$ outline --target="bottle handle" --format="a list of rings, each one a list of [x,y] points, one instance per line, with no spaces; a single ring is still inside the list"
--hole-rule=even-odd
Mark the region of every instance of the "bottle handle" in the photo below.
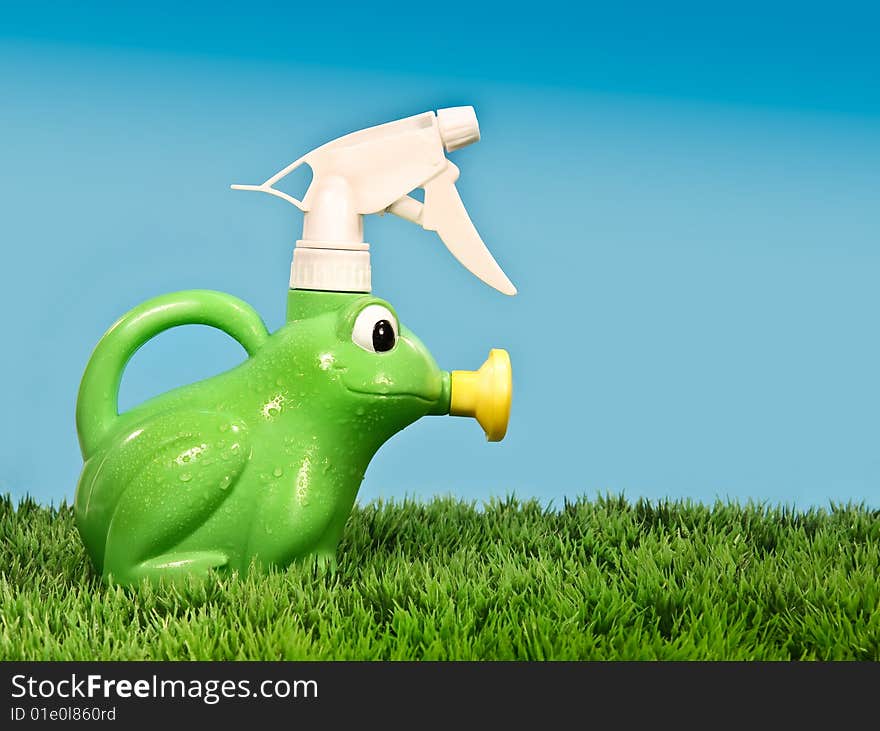
[[[144,302],[121,317],[105,334],[97,344],[86,367],[80,387],[77,401],[76,418],[81,448],[84,458],[94,453],[118,416],[118,392],[124,370],[131,358],[143,345],[162,332],[181,325],[198,324],[214,327],[226,333],[242,345],[249,356],[256,353],[269,336],[268,330],[256,311],[244,301],[225,293],[208,290],[188,290],[160,296]]]

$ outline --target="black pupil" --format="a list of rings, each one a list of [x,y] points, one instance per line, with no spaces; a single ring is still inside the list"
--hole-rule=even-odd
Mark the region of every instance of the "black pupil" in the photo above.
[[[391,323],[387,320],[383,319],[376,322],[374,326],[372,337],[373,347],[376,352],[385,352],[390,350],[394,347],[395,341],[395,335]]]

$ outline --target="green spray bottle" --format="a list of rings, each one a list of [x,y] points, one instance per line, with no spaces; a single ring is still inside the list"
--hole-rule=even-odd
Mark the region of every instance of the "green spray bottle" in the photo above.
[[[232,188],[266,192],[287,200],[304,212],[304,232],[294,249],[286,324],[270,335],[258,314],[245,302],[223,293],[196,289],[149,299],[120,318],[99,341],[85,369],[77,401],[76,422],[84,463],[75,498],[76,525],[97,571],[109,582],[124,584],[256,569],[265,571],[305,560],[333,566],[338,543],[370,459],[391,436],[423,416],[449,414],[476,417],[490,441],[502,440],[507,428],[512,387],[509,356],[496,348],[479,371],[443,372],[420,340],[402,324],[390,303],[371,295],[369,245],[363,242],[363,215],[390,212],[434,231],[467,269],[506,295],[516,292],[479,237],[454,187],[459,171],[443,154],[480,139],[473,107],[458,107],[422,114],[355,132],[319,147],[259,185]],[[249,357],[230,371],[164,393],[119,415],[117,401],[123,370],[135,352],[158,333],[185,324],[209,325],[227,333],[242,345]],[[311,167],[314,177],[302,202],[272,186],[303,163]],[[424,203],[408,195],[417,188],[424,189]]]

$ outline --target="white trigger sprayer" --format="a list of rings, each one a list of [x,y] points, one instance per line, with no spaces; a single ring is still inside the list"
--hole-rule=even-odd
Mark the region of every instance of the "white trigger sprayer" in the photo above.
[[[303,237],[296,243],[291,270],[290,288],[346,292],[371,292],[369,245],[363,242],[363,215],[389,212],[437,233],[448,249],[466,269],[490,286],[507,295],[515,295],[517,291],[480,238],[454,185],[460,170],[445,157],[444,150],[451,152],[481,139],[474,107],[462,106],[428,112],[347,134],[310,152],[259,185],[232,185],[232,189],[260,191],[282,198],[304,212]],[[303,164],[310,165],[314,177],[302,201],[272,186]],[[418,188],[424,188],[424,204],[408,194]]]

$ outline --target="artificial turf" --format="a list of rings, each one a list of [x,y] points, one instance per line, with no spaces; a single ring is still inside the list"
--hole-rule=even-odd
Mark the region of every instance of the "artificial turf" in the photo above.
[[[105,586],[94,576],[77,535],[71,507],[45,508],[28,499],[16,504],[9,496],[0,499],[0,660],[111,659],[438,659],[442,660],[819,659],[880,660],[880,512],[852,505],[802,511],[758,505],[629,502],[617,497],[575,500],[555,509],[510,498],[479,506],[451,499],[373,503],[354,509],[340,546],[338,570],[330,574],[303,565],[270,575],[219,576],[199,585],[127,588]]]

